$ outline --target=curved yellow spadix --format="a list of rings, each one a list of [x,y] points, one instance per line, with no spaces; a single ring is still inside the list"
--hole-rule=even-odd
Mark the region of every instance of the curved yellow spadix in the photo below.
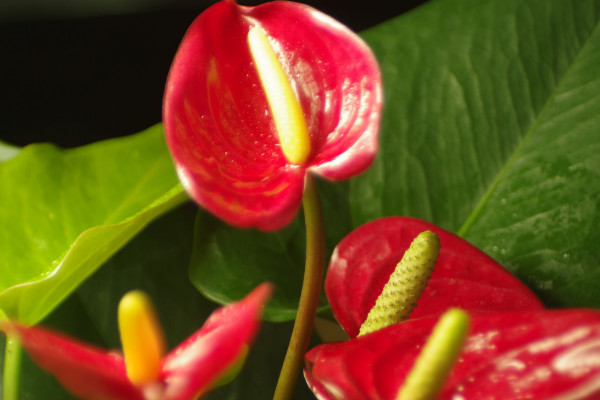
[[[302,108],[293,90],[289,79],[286,74],[263,29],[259,27],[252,27],[248,34],[248,41],[251,54],[277,128],[279,138],[284,156],[293,164],[302,164],[308,157],[310,153],[310,139]]]
[[[163,332],[149,297],[141,291],[133,291],[126,294],[122,299],[119,305],[118,314],[119,327],[127,374],[130,381],[136,385],[143,385],[155,381],[160,373],[160,365],[165,352],[165,341]]]
[[[413,241],[392,274],[360,328],[359,336],[367,334],[408,319],[423,292],[434,269],[439,255],[440,245],[439,237],[431,231],[426,231],[419,234]]]

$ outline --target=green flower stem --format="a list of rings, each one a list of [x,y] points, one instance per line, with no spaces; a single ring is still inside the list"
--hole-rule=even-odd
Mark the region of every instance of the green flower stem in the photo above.
[[[303,366],[304,356],[307,350],[309,340],[311,335],[322,286],[325,258],[325,242],[322,215],[316,183],[311,176],[307,173],[303,201],[306,230],[306,258],[304,279],[297,314],[290,341],[275,391],[274,400],[286,400],[291,398],[299,376]]]
[[[441,316],[407,376],[395,400],[432,400],[436,399],[461,351],[464,341],[467,336],[469,324],[469,316],[465,311],[458,309],[450,309]]]
[[[22,347],[19,341],[11,335],[7,335],[5,345],[4,371],[3,372],[3,400],[18,400],[19,396],[20,373],[21,367]]]

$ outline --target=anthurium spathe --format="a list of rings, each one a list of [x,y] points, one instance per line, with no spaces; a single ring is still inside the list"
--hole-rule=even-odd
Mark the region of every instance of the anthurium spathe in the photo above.
[[[152,341],[143,340],[149,336],[157,336],[150,332],[124,332],[121,326],[125,357],[116,352],[100,349],[47,329],[36,327],[26,327],[16,323],[3,323],[2,330],[18,339],[31,357],[39,366],[54,375],[61,384],[75,396],[88,400],[189,400],[196,399],[221,383],[231,372],[235,372],[243,361],[260,325],[260,316],[262,308],[270,296],[272,289],[269,284],[262,284],[240,301],[218,309],[210,316],[203,327],[165,356],[160,358],[156,371],[152,371],[152,354],[156,354]],[[141,349],[141,354],[127,350],[135,340],[148,344],[148,349]],[[148,319],[153,326],[153,317],[147,318],[142,315],[142,327]],[[150,360],[142,360],[150,352]],[[137,319],[130,314],[126,318]]]
[[[592,310],[545,310],[532,293],[490,258],[463,240],[431,224],[412,218],[385,218],[365,225],[350,234],[339,244],[332,257],[326,281],[326,292],[336,317],[352,340],[340,343],[329,343],[318,346],[307,353],[305,375],[310,387],[319,399],[384,399],[395,400],[407,376],[439,317],[451,307],[459,307],[469,313],[470,327],[458,359],[447,378],[441,384],[439,399],[509,399],[529,398],[594,399],[600,397],[600,313]],[[360,328],[394,268],[413,239],[426,229],[438,235],[441,246],[438,260],[427,287],[407,321],[394,324],[368,334],[357,336]]]
[[[373,54],[360,38],[338,22],[306,5],[282,1],[267,3],[254,7],[239,6],[232,0],[225,0],[210,7],[195,20],[184,37],[172,65],[167,82],[164,103],[164,123],[167,141],[183,185],[197,202],[227,222],[242,227],[253,226],[265,230],[277,229],[291,221],[301,202],[305,177],[308,171],[332,180],[346,179],[365,170],[374,159],[382,98],[380,72]]]

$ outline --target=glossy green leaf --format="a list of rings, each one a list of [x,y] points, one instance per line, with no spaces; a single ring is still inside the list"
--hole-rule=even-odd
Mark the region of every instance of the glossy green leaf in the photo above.
[[[17,154],[20,150],[18,147],[5,143],[1,141],[0,142],[0,162],[6,161],[8,160]]]
[[[190,270],[190,277],[195,286],[207,297],[221,304],[225,304],[240,298],[265,280],[275,285],[275,292],[271,301],[267,304],[264,316],[267,321],[284,321],[294,319],[299,300],[304,272],[305,246],[305,233],[302,212],[297,216],[289,226],[279,231],[266,233],[253,230],[243,230],[227,225],[204,212],[200,212],[197,218],[193,254]],[[322,206],[329,252],[350,228],[348,210],[346,185],[332,186],[320,181]],[[320,311],[328,308],[326,298],[322,294]],[[337,218],[342,214],[345,218]]]
[[[367,32],[365,36],[381,60],[386,88],[386,107],[380,157],[366,175],[352,183],[351,194],[353,221],[355,225],[386,215],[412,215],[431,221],[463,236],[495,258],[528,284],[549,304],[561,306],[600,306],[600,293],[597,289],[600,267],[600,70],[600,1],[498,0],[449,0],[433,2],[405,16]]]
[[[165,147],[161,126],[155,126],[142,133],[124,138],[106,141],[71,150],[62,150],[48,144],[30,145],[0,165],[0,255],[0,307],[8,316],[26,323],[35,323],[46,315],[118,249],[156,217],[187,199],[179,184],[168,152]]]
[[[261,282],[268,281],[276,284],[275,297],[266,307],[266,319],[285,320],[294,318],[302,282],[303,270],[303,249],[305,241],[301,223],[297,217],[291,225],[284,229],[273,233],[264,233],[253,230],[242,230],[231,227],[204,212],[200,212],[197,217],[193,257],[191,262],[190,277],[195,286],[206,296],[214,301],[225,304],[247,292]],[[273,315],[273,308],[277,308],[279,312]],[[276,318],[280,313],[282,318]]]

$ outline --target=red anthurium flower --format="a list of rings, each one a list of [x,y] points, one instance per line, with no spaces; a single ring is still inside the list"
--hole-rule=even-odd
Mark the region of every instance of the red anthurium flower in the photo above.
[[[405,217],[389,217],[370,222],[353,231],[338,244],[332,256],[326,278],[325,290],[335,316],[351,338],[356,337],[361,326],[394,269],[413,239],[421,232],[428,230],[438,234],[441,246],[436,266],[426,288],[410,318],[417,318],[432,315],[437,316],[452,307],[475,311],[523,311],[543,309],[543,305],[529,289],[487,255],[461,238],[434,225],[418,219]]]
[[[42,368],[54,375],[68,391],[77,397],[88,400],[189,400],[197,398],[213,388],[243,361],[260,325],[260,315],[263,306],[270,296],[272,289],[270,285],[262,284],[242,300],[218,309],[211,315],[202,328],[161,359],[156,378],[152,381],[143,383],[132,383],[130,365],[126,363],[127,349],[124,357],[120,354],[100,349],[52,331],[36,327],[25,327],[16,323],[4,323],[1,330],[17,336],[32,359]],[[146,334],[134,332],[132,338],[141,341]],[[145,365],[133,366],[144,369]]]
[[[174,59],[167,83],[164,101],[164,123],[167,141],[184,187],[197,202],[227,222],[242,227],[253,226],[265,230],[279,229],[292,219],[300,204],[303,191],[305,174],[310,171],[332,180],[346,179],[365,170],[374,158],[382,97],[380,72],[371,51],[360,38],[338,22],[306,5],[283,1],[267,3],[254,7],[239,6],[232,0],[226,0],[215,4],[197,18],[187,32]]]
[[[336,317],[351,338],[348,342],[321,344],[307,353],[305,375],[310,387],[319,399],[394,399],[420,351],[442,313],[453,306],[468,311],[471,320],[469,334],[458,359],[440,394],[440,399],[506,399],[529,398],[594,399],[600,397],[600,313],[590,310],[546,310],[527,288],[486,255],[460,238],[431,224],[413,218],[385,218],[362,226],[346,237],[337,247],[331,261],[326,282],[326,292]],[[429,229],[440,237],[441,248],[437,263],[427,286],[409,320],[357,337],[361,325],[403,253],[418,234]]]

